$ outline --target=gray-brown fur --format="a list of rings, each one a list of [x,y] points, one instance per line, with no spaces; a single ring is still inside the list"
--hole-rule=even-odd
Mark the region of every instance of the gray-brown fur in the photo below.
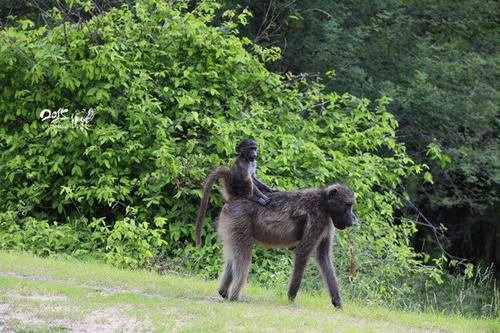
[[[264,206],[268,204],[271,199],[262,192],[271,193],[279,191],[272,189],[257,179],[255,175],[256,169],[257,145],[255,141],[251,139],[244,139],[236,145],[236,151],[239,155],[231,169],[220,167],[212,171],[207,178],[203,187],[202,199],[197,214],[195,236],[197,246],[201,246],[201,227],[204,216],[208,207],[208,199],[213,185],[219,178],[221,181],[221,193],[225,202],[229,202],[238,198],[245,198]]]
[[[332,304],[341,308],[341,301],[331,257],[333,230],[332,226],[342,229],[352,224],[352,207],[355,203],[354,195],[346,185],[335,184],[322,189],[311,189],[274,193],[270,194],[272,201],[265,207],[246,200],[234,200],[225,204],[220,214],[217,229],[218,233],[223,245],[224,261],[224,270],[221,276],[218,289],[220,295],[233,301],[239,298],[240,292],[246,281],[251,261],[251,250],[254,242],[269,248],[283,248],[296,245],[293,268],[289,285],[288,297],[292,301],[297,294],[308,258],[311,252],[315,250],[317,264],[331,297]]]

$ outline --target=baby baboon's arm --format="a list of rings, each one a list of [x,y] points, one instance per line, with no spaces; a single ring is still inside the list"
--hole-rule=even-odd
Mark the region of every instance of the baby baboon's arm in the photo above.
[[[262,191],[266,191],[271,193],[275,192],[279,192],[279,190],[270,188],[270,187],[265,184],[258,179],[257,179],[255,175],[253,175],[252,178],[254,183],[258,189]]]

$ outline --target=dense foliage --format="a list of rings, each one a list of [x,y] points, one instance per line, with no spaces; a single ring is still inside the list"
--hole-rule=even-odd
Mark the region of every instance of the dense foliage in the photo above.
[[[451,253],[480,262],[500,264],[500,238],[498,214],[500,207],[500,141],[498,78],[500,70],[500,59],[498,51],[498,2],[471,0],[458,2],[446,0],[420,1],[328,1],[253,0],[245,2],[255,16],[242,33],[262,45],[277,45],[283,49],[283,58],[271,65],[274,70],[298,73],[335,73],[327,82],[327,89],[373,99],[379,96],[391,96],[392,102],[387,108],[400,122],[397,135],[405,144],[411,157],[418,162],[431,165],[435,183],[422,184],[412,177],[405,181],[405,185],[417,205],[436,226],[442,223],[447,227],[448,248]],[[429,253],[439,249],[428,229],[422,228],[421,233],[415,240],[414,246]],[[433,160],[433,150],[439,146],[450,158]],[[228,1],[232,7],[235,1]]]
[[[136,259],[135,265],[142,266],[156,248],[175,253],[189,251],[193,226],[192,222],[199,196],[199,186],[207,168],[229,163],[235,141],[252,134],[261,145],[263,179],[284,188],[326,185],[335,181],[347,181],[356,191],[359,201],[360,231],[355,234],[361,248],[375,244],[364,252],[373,263],[387,259],[400,269],[408,266],[414,256],[406,241],[413,230],[411,223],[392,225],[392,208],[400,201],[390,192],[405,174],[419,171],[394,138],[395,120],[384,108],[385,100],[379,100],[370,112],[367,101],[347,95],[323,94],[319,85],[291,81],[267,71],[259,60],[244,49],[252,45],[230,33],[231,21],[219,27],[209,27],[213,8],[202,3],[193,13],[161,5],[149,14],[146,6],[137,6],[135,13],[124,7],[93,18],[83,25],[62,23],[58,27],[31,29],[28,21],[20,22],[26,28],[13,27],[2,32],[1,78],[5,85],[1,97],[2,119],[1,133],[2,227],[4,244],[16,244],[20,234],[29,245],[33,228],[47,229],[48,237],[38,234],[47,244],[35,247],[40,251],[51,251],[66,246],[73,250],[95,250],[77,245],[87,230],[93,231],[91,245],[109,253],[120,253],[116,260]],[[63,118],[43,120],[39,117],[44,109],[56,110],[68,109]],[[96,114],[89,123],[71,120],[71,116],[92,108]],[[212,230],[207,236],[207,255],[200,260],[213,261],[214,234]],[[65,240],[67,227],[75,230],[74,239]],[[388,189],[378,192],[370,191],[374,183]],[[142,237],[143,229],[158,230],[147,237]],[[214,200],[215,212],[221,200]]]

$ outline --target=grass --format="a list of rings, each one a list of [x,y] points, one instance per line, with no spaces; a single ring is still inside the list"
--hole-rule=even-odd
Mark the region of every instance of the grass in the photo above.
[[[500,321],[492,319],[483,320],[433,314],[396,311],[353,303],[346,303],[342,312],[333,308],[325,295],[313,296],[300,292],[295,303],[291,304],[277,293],[248,284],[243,292],[243,300],[238,302],[222,301],[215,289],[216,282],[175,275],[161,275],[152,272],[123,270],[94,262],[85,262],[63,258],[41,258],[22,253],[0,252],[0,331],[31,332],[68,332],[72,331],[115,332],[151,331],[156,332],[223,332],[227,331],[254,332],[387,332],[500,332]]]

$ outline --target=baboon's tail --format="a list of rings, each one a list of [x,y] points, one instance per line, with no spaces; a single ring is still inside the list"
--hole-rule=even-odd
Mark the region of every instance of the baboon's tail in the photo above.
[[[201,202],[197,213],[196,222],[195,238],[196,246],[199,247],[201,246],[201,232],[203,219],[206,213],[208,206],[209,196],[213,185],[217,179],[221,176],[228,178],[230,171],[226,168],[220,167],[211,171],[208,177],[203,186],[203,190]]]

